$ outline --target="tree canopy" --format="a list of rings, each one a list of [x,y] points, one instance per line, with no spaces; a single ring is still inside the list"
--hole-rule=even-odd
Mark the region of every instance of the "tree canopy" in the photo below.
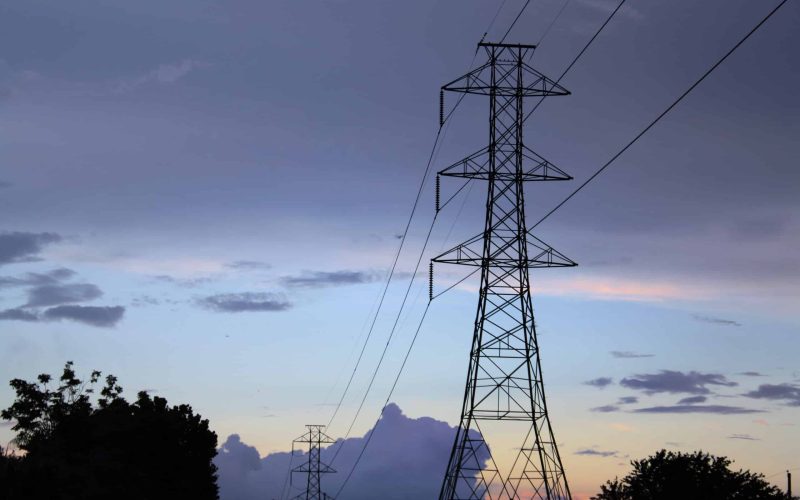
[[[685,453],[662,450],[645,459],[632,461],[633,470],[623,478],[607,481],[601,488],[601,492],[591,500],[672,500],[676,499],[693,500],[786,500],[786,495],[777,488],[765,481],[763,475],[741,470],[735,471],[730,469],[732,461],[725,457],[717,457],[701,451]]]
[[[166,399],[140,391],[132,404],[122,397],[122,389],[113,375],[105,376],[103,387],[95,393],[102,374],[95,370],[87,381],[77,379],[72,363],[68,361],[58,382],[46,374],[39,375],[36,382],[14,379],[9,383],[16,393],[14,404],[0,412],[2,418],[13,422],[14,442],[21,451],[19,456],[4,455],[0,463],[0,500],[39,499],[57,500],[134,499],[158,500],[170,498],[217,499],[216,470],[212,460],[216,453],[217,435],[209,429],[208,421],[195,414],[190,405],[169,406]]]

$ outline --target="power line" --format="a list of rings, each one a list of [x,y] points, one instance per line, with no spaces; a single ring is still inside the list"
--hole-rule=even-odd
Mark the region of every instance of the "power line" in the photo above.
[[[538,49],[542,42],[549,33],[551,29],[555,24],[562,14],[567,6],[570,2],[570,0],[566,0],[556,15],[550,23],[536,44]],[[532,57],[533,53],[529,56]]]
[[[555,82],[556,86],[572,68],[586,51],[624,4],[626,0],[621,0],[617,6],[610,14],[604,22],[567,67],[558,78]],[[544,100],[546,96],[542,96],[534,106],[527,114],[523,120],[523,124],[532,115]]]
[[[427,314],[430,307],[431,301],[429,301],[423,313],[411,342],[407,350],[400,368],[396,376],[392,386],[385,401],[379,416],[371,431],[367,436],[365,442],[360,451],[351,469],[336,494],[334,498],[339,496],[346,486],[357,466],[364,454],[371,440],[375,433],[382,414],[389,402],[398,383],[400,377],[405,367],[413,347],[416,341]]]
[[[594,174],[571,194],[543,217],[528,230],[532,230],[561,207],[578,192],[601,173],[667,114],[719,66],[787,2],[789,0],[783,0],[772,10],[752,29],[693,84],[666,109],[660,114]],[[387,405],[395,389],[413,347],[430,306],[431,301],[429,301],[421,318],[420,322],[390,391],[383,408]],[[336,495],[337,497],[343,490],[353,473],[365,451],[377,427],[380,417],[369,434],[354,464]],[[616,9],[590,41],[591,42],[619,9],[625,0],[622,0]],[[466,278],[451,286],[448,290],[465,280]],[[589,43],[578,56],[582,55]],[[573,62],[564,74],[573,66]],[[437,298],[441,293],[433,297]]]
[[[783,0],[771,11],[753,28],[741,39],[670,105],[652,121],[617,153],[569,195],[529,228],[528,233],[535,228],[564,205],[590,182],[598,176],[646,133],[661,119],[666,115],[690,93],[732,54],[772,16],[776,12],[789,0]]]
[[[397,325],[404,308],[423,256],[426,249],[437,218],[436,213],[432,220],[424,243],[417,262],[415,269],[405,293],[404,297],[383,351],[358,408],[345,435],[344,440],[348,437],[363,407],[387,352],[388,348],[396,330]],[[446,129],[445,124],[449,125],[448,120],[458,107],[465,94],[463,94],[454,107],[442,121],[425,170],[424,176],[416,197],[412,213],[403,236],[404,241],[423,188],[442,133]],[[527,0],[506,32],[503,39],[507,36],[531,1]],[[345,394],[350,386],[366,347],[366,341],[345,390]],[[367,342],[371,334],[377,317],[376,313],[367,337]],[[344,398],[344,393],[332,417],[331,422],[338,411]],[[401,241],[401,247],[398,251],[392,269],[393,274],[402,246]],[[502,6],[502,5],[491,22],[487,33],[493,24]],[[342,447],[340,445],[332,461],[336,458]],[[475,57],[474,55],[470,67],[474,64]],[[385,297],[388,282],[383,294]],[[379,311],[383,300],[383,296],[378,309]],[[453,195],[447,203],[456,195]]]
[[[440,140],[446,132],[446,127],[443,135],[443,127],[459,106],[464,96],[463,94],[460,98],[442,121],[436,135],[416,197],[407,223],[390,272],[383,290],[365,340],[347,384],[328,423],[329,427],[338,413],[349,389],[362,359],[384,301],[389,286],[394,275],[398,260],[406,240],[410,225],[413,218],[432,163],[436,153]],[[491,29],[503,8],[507,0],[503,0],[492,19],[483,35],[484,39]],[[469,67],[474,63],[475,57],[474,55]]]
[[[509,27],[502,38],[499,43],[503,43],[508,35],[522,15],[530,3],[531,0],[527,0]]]
[[[425,185],[442,132],[442,127],[439,127],[433,146],[430,153],[416,197],[399,246],[394,259],[393,264],[386,283],[382,292],[378,307],[373,318],[364,343],[358,357],[347,384],[328,423],[328,427],[333,422],[352,383],[353,379],[362,359],[370,338],[374,330],[375,325],[397,265],[401,253],[409,231],[410,226],[416,211],[423,189]]]
[[[603,23],[556,80],[555,86],[560,82],[579,60],[624,4],[626,0],[621,0],[617,6],[609,15]],[[436,298],[451,290],[475,274],[481,268],[477,268],[461,279],[441,292],[432,297]],[[523,120],[524,124],[538,108],[545,98],[541,97],[534,107],[527,113]],[[456,195],[468,184],[474,180],[470,178],[457,190]],[[445,205],[450,202],[455,195],[445,202]],[[463,98],[467,94],[462,94],[459,100]],[[543,219],[536,223],[538,225]]]
[[[605,27],[613,17],[625,1],[626,0],[621,0],[620,4],[617,7],[609,16],[603,24],[589,41],[580,52],[573,60],[567,68],[561,75],[559,78],[559,80],[563,78],[566,74],[574,65],[577,61],[584,53],[599,34]],[[437,140],[434,145],[434,149],[432,152],[436,150],[436,145],[438,142],[439,137],[442,132],[442,127],[444,124],[448,124],[450,116],[454,113],[457,108],[466,94],[462,94],[451,111],[442,119],[442,123],[440,124],[440,128],[437,134]],[[371,387],[378,370],[381,364],[385,354],[392,336],[395,330],[393,330],[387,343],[383,353],[374,373],[369,385],[368,384],[367,393],[368,393]],[[515,19],[512,24],[506,32],[502,40],[507,36],[522,14],[529,4],[531,0],[527,0]],[[432,230],[436,220],[436,215],[434,215],[426,240],[425,244],[421,253],[420,257],[421,258],[426,246]],[[362,408],[366,397],[366,393],[359,408],[347,433],[348,436],[351,431],[356,419]],[[469,180],[458,189],[454,195],[449,198],[441,208],[449,203],[469,182]],[[435,298],[448,291],[459,284],[465,280],[474,273],[474,272],[469,275],[456,283],[443,292],[433,297]],[[372,434],[371,432],[368,439],[365,443],[359,455],[359,459],[355,462],[357,464],[364,452],[369,442],[369,439],[371,439]],[[421,321],[411,345],[406,355],[406,360],[410,353],[413,343],[416,339],[417,335],[422,324],[422,321]],[[337,497],[349,479],[356,465],[354,465],[347,477],[342,487],[337,494]],[[525,116],[523,121],[528,119],[532,115],[533,110]],[[395,386],[402,372],[402,367],[396,378],[395,382]],[[432,158],[432,154],[429,160],[429,164],[427,168],[426,166],[426,171],[425,175],[427,176],[428,169],[430,165],[430,160]],[[556,20],[566,5],[566,3],[562,8],[562,10],[556,15]],[[477,52],[476,50],[475,57],[474,55],[471,64],[470,62],[470,67],[474,62]],[[401,308],[398,312],[398,316],[402,312],[403,306]],[[406,292],[406,297],[410,289],[411,283]],[[341,450],[341,446],[337,451],[336,454]],[[420,260],[418,261],[417,266],[418,268]],[[404,360],[403,367],[406,365]],[[423,321],[425,316],[424,314],[422,319]],[[537,105],[541,103],[541,99]],[[417,202],[419,198],[419,192],[418,195]],[[416,277],[416,269],[414,275]],[[412,275],[412,283],[414,278]],[[427,314],[427,306],[425,312]],[[554,20],[551,26],[556,21]],[[496,13],[495,18],[496,20],[497,15]],[[484,37],[487,36],[485,32]],[[502,10],[502,4],[500,8]],[[494,22],[493,18],[492,25]],[[503,1],[503,6],[505,3]],[[334,456],[335,461],[336,456]],[[544,38],[544,34],[542,38]],[[429,307],[430,301],[428,305]],[[352,375],[351,380],[352,382]],[[388,398],[387,403],[388,405]],[[498,12],[499,15],[499,9]],[[548,29],[549,32],[549,26]],[[416,201],[415,204],[416,207]],[[404,236],[405,239],[405,233]],[[404,300],[405,303],[405,297]],[[362,351],[363,354],[363,348]],[[374,428],[373,431],[374,434]]]
[[[542,223],[565,204],[588,184],[604,171],[658,122],[662,118],[667,114],[719,66],[753,34],[776,12],[789,0],[783,0],[713,65],[682,94],[608,161],[564,199],[542,217],[528,229],[528,233]],[[450,290],[476,273],[476,269],[457,282],[433,297],[438,297]],[[611,16],[621,7],[625,0],[622,0]],[[601,29],[608,23],[609,17],[603,25]],[[586,46],[579,55],[585,52]],[[536,108],[527,115],[529,116]]]
[[[417,274],[420,265],[431,236],[437,216],[435,214],[432,220],[421,251],[401,304],[381,355],[357,410],[343,439],[346,440],[350,434],[364,405],[370,391],[373,385],[397,328],[398,323]],[[332,464],[343,447],[344,441],[336,452],[331,461]]]

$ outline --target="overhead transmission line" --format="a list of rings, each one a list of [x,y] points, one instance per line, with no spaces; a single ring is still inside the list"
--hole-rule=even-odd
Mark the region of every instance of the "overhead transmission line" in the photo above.
[[[372,315],[370,326],[345,388],[327,425],[330,426],[337,415],[353,381],[355,374],[359,367],[372,334],[390,284],[395,273],[396,267],[407,237],[409,229],[417,208],[421,194],[424,188],[429,171],[435,157],[437,149],[446,132],[446,125],[449,125],[449,119],[458,107],[464,96],[462,96],[442,120],[434,141],[413,205],[390,271],[383,289],[376,298],[377,308],[373,314],[368,315],[367,322]],[[503,0],[494,15],[482,37],[485,38],[494,25],[507,0]],[[293,455],[289,461],[289,466],[281,492],[281,499],[285,496],[286,489],[291,471]],[[469,66],[471,67],[477,55],[477,50]],[[433,227],[433,221],[428,236],[429,237]]]
[[[390,400],[415,343],[432,301],[441,294],[439,294],[430,299],[417,326],[415,333],[405,355],[402,365],[396,376],[392,387],[381,410],[381,414]],[[394,326],[388,340],[378,364],[374,372],[361,403],[346,435],[348,437],[362,408],[368,394],[377,375],[379,369],[395,331]],[[403,306],[413,283],[415,277],[420,263],[428,244],[432,230],[438,215],[438,211],[433,218],[416,266],[397,317],[398,319],[402,312]],[[335,497],[337,497],[343,490],[361,459],[374,433],[380,419],[380,414],[372,430],[368,435],[364,444],[357,457],[356,461],[347,476]],[[572,67],[619,9],[626,0],[622,0],[620,4],[611,14],[586,45],[563,73],[559,79],[563,77]],[[527,0],[503,37],[504,40],[529,4],[531,0]],[[453,195],[440,206],[441,209],[452,201],[466,186],[470,182],[465,182]],[[446,122],[461,102],[465,94],[460,97],[454,107],[442,122]],[[342,445],[339,446],[332,460],[334,460],[341,450]],[[556,17],[560,16],[566,3],[559,12]],[[526,119],[533,113],[526,115]],[[552,23],[547,30],[552,27]],[[540,41],[545,37],[543,36],[540,39]],[[396,318],[395,325],[398,323]]]
[[[732,54],[780,9],[788,0],[783,0],[775,7],[741,39],[669,106],[661,113],[594,174],[564,200],[532,226],[529,231],[545,220],[601,173],[676,106]],[[431,299],[425,309],[396,377],[383,408],[387,405],[402,373],[433,299],[442,294],[438,294]],[[361,459],[380,421],[380,415],[374,427],[367,437],[355,462],[335,496],[337,497],[341,494]],[[622,1],[614,13],[615,14],[625,0]]]
[[[355,375],[362,360],[384,302],[390,284],[392,280],[413,219],[432,164],[441,140],[446,132],[445,125],[460,103],[460,98],[451,111],[444,117],[436,134],[416,196],[390,271],[385,284],[380,294],[380,298],[365,339],[347,383],[327,425],[330,426],[336,417],[351,386]],[[483,35],[484,38],[492,28],[507,0],[503,0],[492,19]],[[476,58],[474,55],[470,67]]]
[[[438,216],[438,212],[436,212],[432,219],[418,258],[404,295],[390,332],[380,357],[362,398],[357,409],[343,438],[344,441],[349,437],[358,418],[362,411],[379,371],[394,336],[397,330],[397,327],[406,304],[408,297],[417,275],[421,263],[426,250]],[[450,116],[454,113],[464,96],[461,97],[447,115],[442,118],[433,148],[428,158],[428,163],[425,169],[422,182],[418,191],[416,200],[412,209],[412,215],[409,219],[409,223],[406,227],[406,231],[403,235],[404,240],[410,223],[424,185],[433,160],[438,152],[437,147],[440,138],[446,134]],[[503,2],[489,25],[487,31],[483,33],[483,38],[485,38],[498,16],[505,2]],[[511,27],[515,24],[527,7],[531,0],[528,0],[517,15]],[[344,443],[339,446],[331,461],[332,464],[341,451]],[[470,68],[475,61],[477,54],[477,50],[470,63]],[[349,386],[355,374],[355,369],[350,378]],[[399,256],[399,250],[394,263],[395,267]],[[454,194],[445,204],[449,203],[455,196]],[[366,341],[361,353],[363,354],[366,345]],[[377,316],[377,311],[373,322],[373,327]],[[510,32],[510,28],[506,32],[506,36]],[[382,294],[386,295],[386,288]],[[342,399],[345,398],[343,394]],[[341,406],[341,399],[339,403]],[[387,286],[388,289],[388,281]],[[380,303],[379,308],[380,311]]]
[[[528,233],[535,228],[559,209],[586,186],[589,183],[598,176],[654,126],[659,121],[673,109],[746,41],[776,12],[789,0],[783,0],[775,7],[756,25],[728,51],[719,59],[699,78],[689,87],[671,104],[619,151],[563,200],[543,216],[532,226],[528,229]]]
[[[357,368],[360,362],[373,329],[390,281],[398,261],[402,244],[405,240],[431,165],[435,157],[440,138],[444,136],[449,125],[449,120],[465,95],[464,93],[458,100],[453,108],[447,115],[442,117],[433,147],[429,156],[425,171],[402,239],[400,247],[395,257],[394,263],[380,302],[365,342],[346,388],[329,423],[332,422],[341,405],[345,395],[351,384]],[[438,216],[438,211],[432,219],[421,251],[391,330],[383,350],[360,403],[343,439],[347,439],[359,416],[378,373],[397,328],[398,323],[417,273]],[[509,33],[531,1],[527,0],[504,35],[503,40]],[[486,37],[498,16],[505,2],[502,3],[482,38]],[[341,445],[337,450],[331,462],[335,460],[342,448]],[[470,63],[470,69],[477,55],[477,50]]]
[[[393,277],[413,219],[432,164],[441,140],[444,136],[449,125],[449,119],[459,106],[464,96],[463,94],[447,115],[442,117],[439,129],[437,131],[416,196],[390,271],[385,284],[377,299],[378,305],[373,316],[365,339],[343,392],[328,422],[327,426],[329,427],[337,415],[352,384],[353,380],[362,360],[382,307],[389,287]],[[482,41],[491,30],[508,0],[503,0],[494,15],[482,37]],[[288,469],[281,492],[281,498],[284,497],[288,479],[291,473],[293,455],[290,460]],[[428,234],[429,239],[436,217],[433,218]],[[471,68],[477,55],[477,49],[470,63]],[[514,22],[518,19],[530,0],[528,0]],[[401,306],[398,316],[403,311]],[[349,429],[352,429],[352,422]],[[510,27],[506,34],[510,31]]]
[[[601,25],[555,81],[554,86],[559,84],[562,80],[584,54],[621,8],[626,0],[621,0],[615,9],[609,15]],[[433,296],[434,299],[446,293],[465,281],[476,273],[481,268],[477,268],[442,291]],[[545,98],[543,95],[530,111],[525,116],[522,122],[524,124],[538,108]],[[464,182],[460,188],[456,192],[445,204],[449,203],[455,196],[459,192],[472,182],[472,177]],[[566,5],[566,2],[557,15],[558,18]],[[536,223],[538,225],[543,219]]]

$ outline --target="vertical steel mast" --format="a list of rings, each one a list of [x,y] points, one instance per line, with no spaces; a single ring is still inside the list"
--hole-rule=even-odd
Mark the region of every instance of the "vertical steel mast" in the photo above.
[[[434,258],[433,262],[481,267],[480,292],[461,418],[440,494],[440,500],[522,498],[561,500],[571,497],[547,411],[530,291],[529,268],[576,266],[574,262],[527,232],[523,184],[528,181],[571,180],[569,176],[528,148],[523,141],[524,97],[568,95],[568,91],[532,68],[524,60],[536,47],[532,45],[479,43],[488,58],[483,65],[442,87],[443,91],[488,95],[490,99],[489,146],[440,171],[439,175],[488,181],[484,232]],[[480,425],[503,429],[507,438],[509,429],[519,429],[518,436],[512,431],[517,457],[506,471],[499,471]]]
[[[322,425],[307,425],[307,432],[293,441],[292,453],[294,453],[294,444],[308,444],[308,458],[307,462],[300,465],[292,470],[292,474],[297,473],[305,473],[307,477],[306,484],[306,491],[294,497],[293,500],[316,500],[329,498],[327,495],[321,492],[321,474],[337,472],[332,468],[321,462],[320,456],[322,444],[331,444],[336,442],[322,431],[326,427]]]

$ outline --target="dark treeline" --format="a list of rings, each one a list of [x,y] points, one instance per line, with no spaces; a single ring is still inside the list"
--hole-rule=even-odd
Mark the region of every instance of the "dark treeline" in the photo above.
[[[0,500],[59,500],[142,499],[153,500],[183,498],[202,500],[217,500],[216,468],[211,461],[216,453],[217,435],[209,429],[208,421],[195,414],[189,405],[169,406],[164,398],[152,397],[145,392],[139,392],[136,401],[128,402],[122,396],[122,389],[113,375],[106,376],[102,387],[96,392],[101,373],[94,371],[88,381],[78,380],[71,363],[67,363],[58,381],[43,373],[35,383],[17,379],[10,381],[17,397],[12,405],[0,413],[3,419],[11,420],[16,434],[15,443],[21,453],[0,453]]]
[[[691,453],[674,452],[662,450],[645,459],[631,461],[633,469],[625,478],[608,481],[601,487],[601,493],[593,497],[592,500],[785,500],[789,497],[776,487],[768,483],[761,474],[755,474],[748,471],[730,469],[732,461],[725,457],[717,457],[700,451]]]

